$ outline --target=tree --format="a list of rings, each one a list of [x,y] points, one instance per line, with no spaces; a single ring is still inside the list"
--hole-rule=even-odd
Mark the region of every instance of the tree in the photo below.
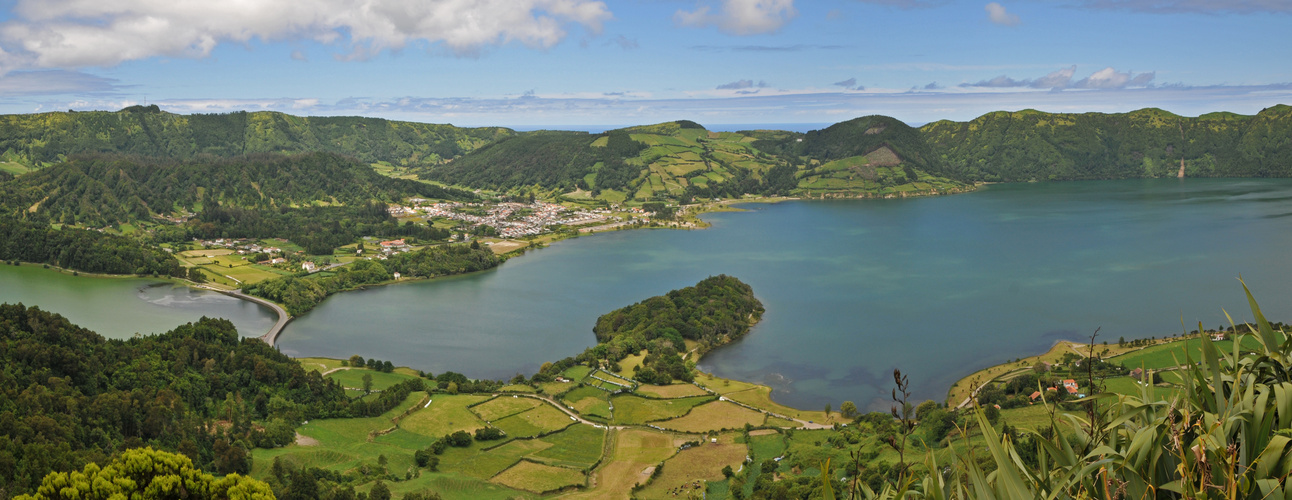
[[[34,495],[19,495],[16,500],[54,500],[128,498],[185,498],[197,500],[237,499],[254,500],[270,500],[275,498],[272,490],[266,483],[236,474],[231,474],[219,479],[196,468],[188,457],[148,448],[137,448],[123,452],[104,467],[91,463],[81,471],[54,472],[45,476]]]
[[[729,478],[733,477],[734,476],[734,472],[730,465],[726,465],[721,471],[724,477]]]
[[[830,403],[826,403],[824,407],[824,411],[826,420],[829,420],[831,417],[832,406]]]
[[[362,378],[363,390],[366,394],[371,393],[372,383],[372,375],[369,373],[365,373]]]
[[[350,366],[355,367],[361,367],[365,366],[365,361],[363,357],[356,354],[357,355],[352,355],[349,359]]]
[[[934,401],[928,400],[916,406],[915,415],[917,420],[923,420],[929,413],[931,411],[938,408],[938,404]]]
[[[840,411],[843,417],[850,420],[855,418],[858,414],[857,408],[853,402],[849,401],[844,401],[840,407]]]
[[[451,394],[457,394],[459,390],[459,385],[455,382],[449,382],[445,390]]]
[[[373,487],[370,491],[368,496],[369,500],[391,500],[391,493],[387,485],[382,480],[377,480]]]
[[[999,419],[1001,414],[1000,410],[994,405],[989,405],[984,408],[984,415],[987,419],[990,424],[995,425]]]

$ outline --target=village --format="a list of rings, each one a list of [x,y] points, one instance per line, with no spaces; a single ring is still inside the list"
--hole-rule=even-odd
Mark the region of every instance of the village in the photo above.
[[[499,237],[510,238],[539,235],[550,230],[551,226],[577,226],[622,221],[627,217],[647,224],[656,213],[646,211],[639,207],[621,207],[614,205],[609,208],[601,208],[589,210],[571,210],[559,204],[537,201],[530,203],[506,202],[494,203],[430,202],[424,199],[414,198],[409,200],[409,206],[391,206],[388,210],[392,216],[403,219],[411,217],[440,218],[464,222],[473,227],[488,226],[496,229]],[[626,215],[613,215],[620,212]]]

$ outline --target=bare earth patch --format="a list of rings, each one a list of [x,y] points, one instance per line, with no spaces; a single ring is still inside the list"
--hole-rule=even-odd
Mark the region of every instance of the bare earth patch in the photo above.
[[[302,446],[317,446],[320,444],[318,440],[298,433],[296,433],[295,444]]]

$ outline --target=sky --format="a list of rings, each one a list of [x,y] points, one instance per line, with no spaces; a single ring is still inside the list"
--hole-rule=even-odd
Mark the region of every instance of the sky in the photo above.
[[[178,114],[273,110],[300,115],[356,115],[471,126],[598,128],[688,119],[705,124],[828,124],[870,114],[884,114],[917,125],[942,119],[968,120],[990,111],[1032,109],[1054,112],[1121,112],[1153,106],[1191,117],[1216,110],[1252,114],[1275,104],[1292,104],[1292,0],[734,0],[0,0],[0,113],[115,109],[144,102]]]

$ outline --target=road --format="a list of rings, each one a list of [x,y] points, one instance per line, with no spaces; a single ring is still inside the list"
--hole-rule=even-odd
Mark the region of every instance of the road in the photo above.
[[[259,338],[272,346],[276,343],[276,338],[286,325],[292,318],[282,307],[275,303],[256,297],[242,293],[240,288],[229,291],[225,291],[215,290],[233,297],[257,303],[273,309],[278,316],[278,320],[270,330]]]

